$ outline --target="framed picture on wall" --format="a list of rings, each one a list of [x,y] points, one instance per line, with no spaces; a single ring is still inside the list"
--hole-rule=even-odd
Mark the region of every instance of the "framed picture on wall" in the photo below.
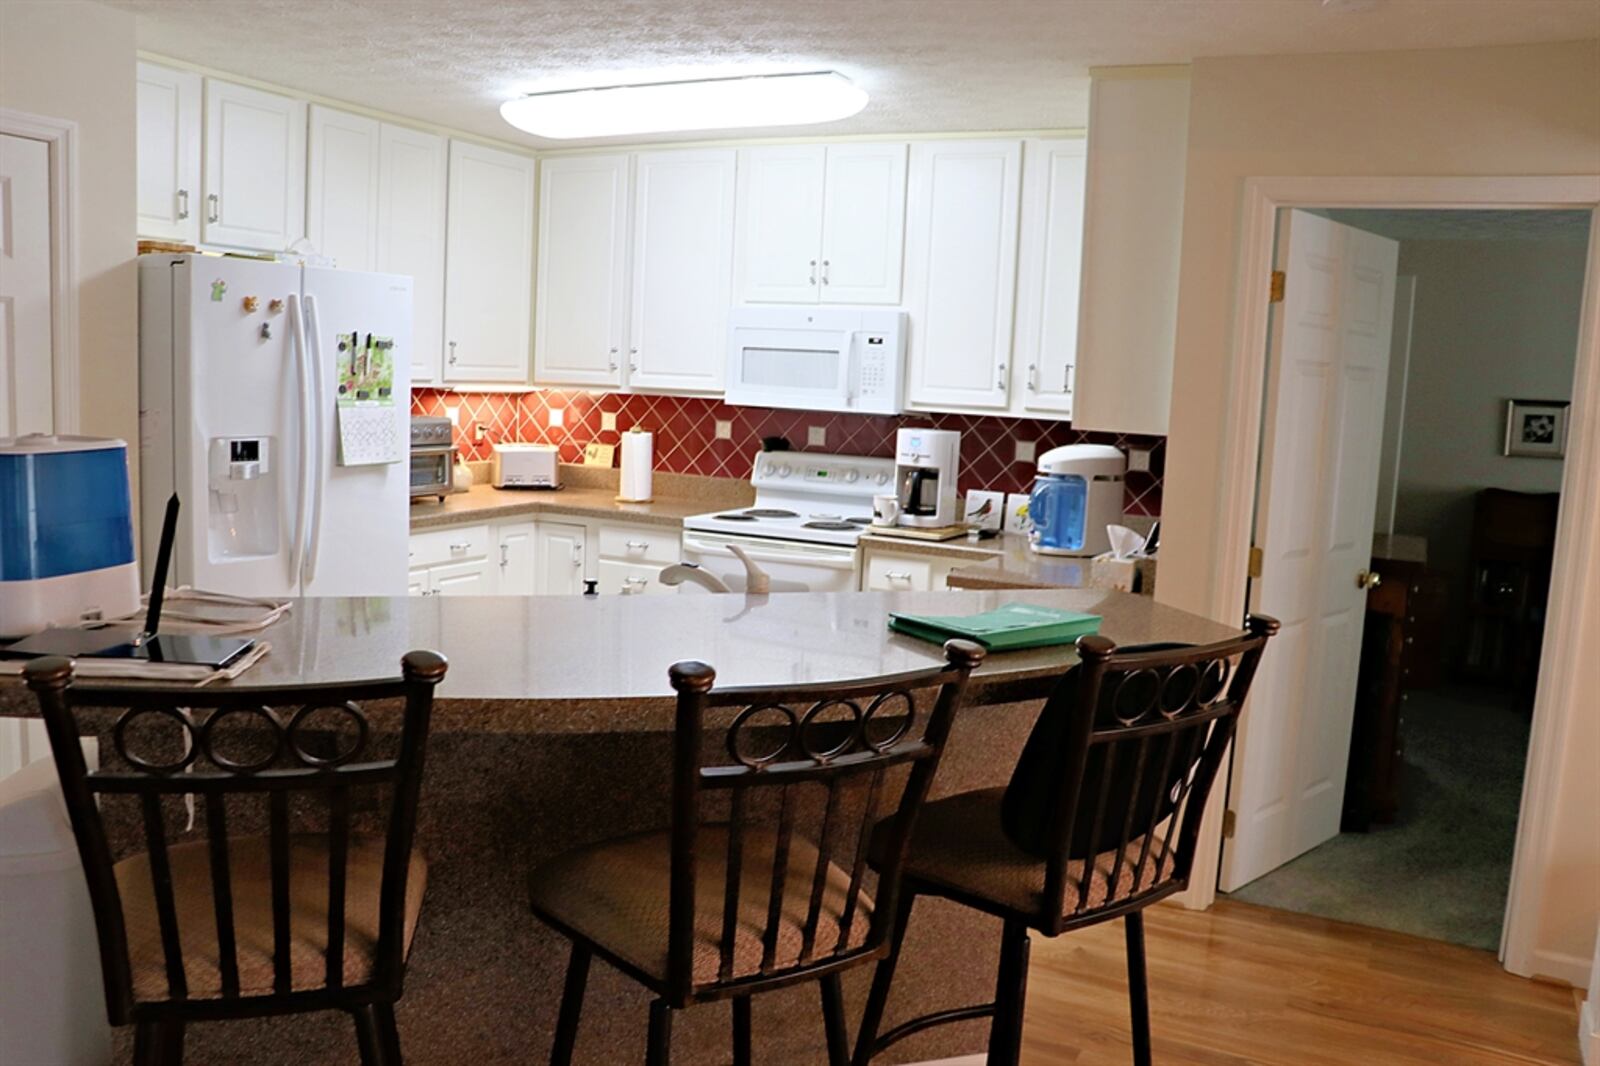
[[[1564,457],[1567,434],[1569,402],[1565,401],[1552,401],[1515,399],[1507,401],[1504,452],[1505,456],[1548,458],[1560,459]]]

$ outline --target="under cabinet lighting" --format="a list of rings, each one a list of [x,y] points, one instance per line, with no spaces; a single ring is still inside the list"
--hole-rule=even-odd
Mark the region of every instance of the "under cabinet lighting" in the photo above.
[[[812,124],[842,119],[858,113],[867,103],[867,94],[837,72],[819,72],[681,81],[539,93],[504,102],[500,114],[514,127],[542,137],[565,139],[679,131]]]

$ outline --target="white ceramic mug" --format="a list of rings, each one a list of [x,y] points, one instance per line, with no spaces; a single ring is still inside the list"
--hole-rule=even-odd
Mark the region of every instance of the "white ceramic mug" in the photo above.
[[[873,514],[872,525],[880,527],[891,527],[895,525],[900,512],[899,498],[891,493],[873,496]]]

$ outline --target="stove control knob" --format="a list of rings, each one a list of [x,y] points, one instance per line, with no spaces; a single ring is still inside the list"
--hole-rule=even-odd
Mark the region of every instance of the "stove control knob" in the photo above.
[[[876,476],[875,480],[878,485],[886,485],[889,479],[887,472],[880,472]]]
[[[848,483],[853,483],[859,480],[859,472],[855,470],[849,470],[845,476],[845,481]]]
[[[774,473],[774,465],[770,462],[766,462],[761,465],[760,472],[762,476],[769,477]]]
[[[788,464],[784,464],[779,467],[778,473],[780,477],[787,477],[791,475],[792,469]]]

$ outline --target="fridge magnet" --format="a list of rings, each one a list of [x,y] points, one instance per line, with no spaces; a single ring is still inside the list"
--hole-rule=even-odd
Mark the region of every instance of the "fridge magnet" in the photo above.
[[[395,463],[401,459],[401,418],[396,416],[393,389],[393,338],[353,333],[337,335],[336,341],[341,358],[336,360],[337,382],[337,407],[341,465],[348,466]]]
[[[1569,401],[1507,400],[1506,421],[1503,454],[1507,456],[1560,459],[1564,457],[1568,423]]]
[[[227,289],[227,284],[224,280],[218,279],[212,282],[210,287],[211,291],[210,299],[214,302],[222,302]]]

